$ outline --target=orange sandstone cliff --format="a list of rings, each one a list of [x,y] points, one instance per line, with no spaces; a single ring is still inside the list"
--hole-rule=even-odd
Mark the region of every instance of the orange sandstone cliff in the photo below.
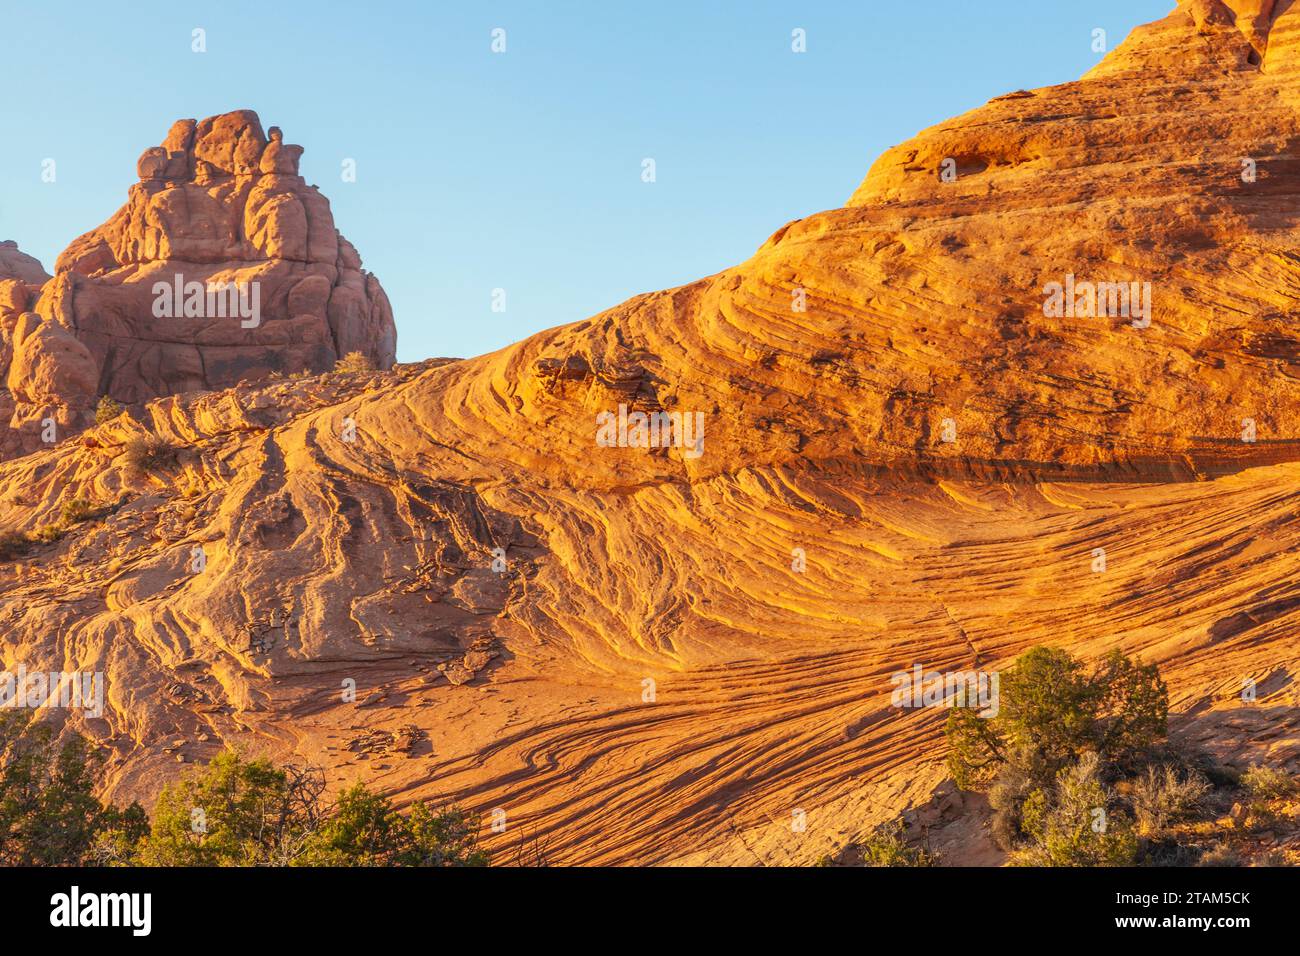
[[[1300,5],[1195,0],[1135,34],[1080,82],[1005,95],[885,153],[843,207],[783,225],[746,263],[681,288],[648,294],[483,357],[176,394],[0,467],[4,527],[40,528],[72,497],[107,503],[111,513],[0,567],[0,655],[7,666],[105,672],[108,699],[102,716],[60,715],[110,748],[109,790],[149,799],[165,779],[228,744],[324,764],[333,782],[362,778],[400,800],[431,795],[506,814],[511,832],[540,836],[558,863],[793,863],[814,861],[882,820],[911,809],[940,826],[961,817],[963,800],[945,781],[942,711],[892,708],[889,675],[899,671],[988,669],[1044,642],[1090,658],[1114,647],[1158,663],[1170,686],[1174,730],[1234,761],[1300,762],[1300,598],[1293,490],[1300,473],[1300,232]],[[252,261],[284,294],[287,343],[260,345],[315,368],[359,339],[381,366],[393,359],[385,300],[295,185],[307,226],[259,246],[251,176],[291,176],[256,131],[209,159],[188,127],[145,156],[133,206],[66,252],[36,311],[69,331],[123,400],[229,383],[158,361],[156,376],[104,372],[112,341],[124,358],[152,349],[138,302],[120,290],[174,255],[142,233],[123,239],[133,208],[217,170],[233,196],[202,201],[209,222],[242,207],[239,255],[168,200],[202,262]],[[271,361],[244,339],[199,345],[199,368],[243,370]],[[178,450],[165,475],[132,469],[124,446],[147,430]],[[956,862],[998,861],[979,830],[951,823],[940,846]],[[123,332],[89,331],[110,311]],[[1253,678],[1260,696],[1246,705],[1239,692]]]

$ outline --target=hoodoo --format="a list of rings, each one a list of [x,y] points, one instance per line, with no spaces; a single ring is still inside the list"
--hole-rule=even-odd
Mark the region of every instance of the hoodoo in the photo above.
[[[53,280],[10,247],[0,247],[0,276],[22,281],[0,296],[0,324],[16,331],[25,312],[25,335],[7,335],[0,363],[9,367],[10,433],[0,445],[0,455],[33,450],[40,421],[53,417],[66,434],[88,425],[94,401],[104,394],[124,404],[190,391],[220,389],[276,372],[325,371],[343,354],[361,351],[376,368],[389,368],[395,359],[396,336],[391,307],[378,279],[362,270],[359,254],[335,227],[328,200],[298,173],[303,147],[287,144],[276,126],[266,136],[256,113],[242,109],[197,121],[176,121],[162,144],[145,150],[137,164],[139,181],[130,188],[128,202],[105,223],[73,241],[57,260]],[[161,282],[199,290],[238,289],[241,302],[259,301],[257,323],[241,310],[186,308],[177,313],[159,308]]]

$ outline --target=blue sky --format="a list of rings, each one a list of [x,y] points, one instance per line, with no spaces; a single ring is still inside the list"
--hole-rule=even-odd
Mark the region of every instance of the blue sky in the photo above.
[[[1006,92],[1073,80],[1101,58],[1092,49],[1092,30],[1104,28],[1113,47],[1136,25],[1165,15],[1174,0],[930,0],[926,4],[858,0],[450,2],[220,2],[51,3],[2,3],[5,40],[5,146],[0,152],[0,239],[14,239],[49,268],[69,240],[102,222],[124,202],[140,152],[162,140],[172,120],[250,107],[306,149],[301,172],[330,198],[337,222],[394,302],[400,360],[488,352],[541,329],[584,318],[638,293],[681,284],[744,260],[785,221],[843,204],[881,151],[928,126]],[[506,53],[491,53],[491,30],[506,30]],[[790,52],[794,28],[806,30],[807,53]],[[41,163],[57,160],[57,182],[41,183]],[[194,28],[206,30],[207,53],[191,52]],[[491,311],[492,289],[506,289],[506,312]],[[656,182],[642,182],[642,159],[656,160]],[[341,182],[341,163],[356,160],[356,183]]]

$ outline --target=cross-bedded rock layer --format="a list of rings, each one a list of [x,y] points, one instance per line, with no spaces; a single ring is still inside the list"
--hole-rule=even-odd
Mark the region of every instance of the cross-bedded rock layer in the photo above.
[[[107,672],[108,706],[102,718],[71,719],[111,747],[110,790],[147,798],[186,761],[205,759],[226,743],[324,762],[334,783],[359,777],[400,797],[437,796],[508,814],[497,848],[540,837],[554,862],[810,862],[909,806],[947,814],[941,711],[891,707],[891,673],[997,668],[1033,644],[1055,644],[1089,658],[1115,647],[1159,663],[1171,689],[1175,729],[1238,762],[1300,760],[1297,475],[1300,166],[1295,152],[1300,5],[1197,2],[1136,33],[1080,82],[1002,97],[885,153],[845,207],[785,225],[745,264],[680,288],[652,294],[477,359],[172,397],[53,449],[0,466],[0,499],[8,527],[39,528],[72,496],[113,503],[117,510],[0,569],[0,652],[6,664]],[[1046,287],[1075,281],[1151,283],[1149,325],[1122,315],[1048,315]],[[702,446],[597,443],[597,415],[705,414]],[[145,428],[182,449],[169,474],[133,474],[121,449]],[[977,826],[954,824],[944,845],[951,861],[997,861]]]

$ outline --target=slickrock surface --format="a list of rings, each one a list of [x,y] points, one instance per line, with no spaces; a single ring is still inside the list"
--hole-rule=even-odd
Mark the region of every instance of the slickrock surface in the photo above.
[[[1002,97],[884,154],[845,207],[785,225],[747,263],[685,287],[651,294],[481,358],[179,395],[0,467],[4,527],[39,528],[72,496],[117,508],[0,569],[0,653],[7,665],[108,672],[104,717],[71,720],[111,747],[110,791],[148,799],[183,766],[228,744],[325,763],[333,782],[362,778],[402,799],[433,795],[508,814],[498,850],[538,838],[554,863],[809,863],[907,808],[943,824],[966,803],[944,784],[943,711],[892,708],[889,675],[902,670],[993,670],[1033,644],[1053,644],[1090,658],[1115,647],[1161,664],[1179,732],[1232,760],[1300,764],[1300,584],[1297,303],[1300,299],[1298,116],[1300,4],[1192,2],[1138,32],[1081,82]],[[1044,315],[1045,286],[1065,279],[1151,283],[1151,319]],[[598,447],[597,416],[620,407],[705,415],[698,448]],[[181,449],[168,473],[133,473],[122,449],[147,428]],[[979,827],[955,823],[941,841],[951,863],[999,861]],[[60,264],[95,261],[94,243],[78,242]],[[1245,680],[1259,682],[1255,704],[1239,698]]]

